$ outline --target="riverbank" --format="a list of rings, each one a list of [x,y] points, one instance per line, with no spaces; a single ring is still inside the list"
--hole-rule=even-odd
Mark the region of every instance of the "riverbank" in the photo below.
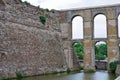
[[[68,74],[63,73],[63,74],[48,75],[46,76],[37,76],[25,78],[24,80],[114,80],[116,78],[115,75],[111,74],[106,71],[97,71],[93,73],[86,73],[83,71],[81,72],[76,72]],[[15,80],[17,80],[16,78]]]

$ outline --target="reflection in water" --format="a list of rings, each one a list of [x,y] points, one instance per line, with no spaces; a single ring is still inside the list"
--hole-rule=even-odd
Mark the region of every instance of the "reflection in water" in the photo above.
[[[64,74],[55,75],[43,76],[32,77],[23,79],[21,80],[114,80],[115,78],[115,76],[110,74],[106,71],[98,71],[94,73],[85,73],[83,72],[71,74],[68,75]]]

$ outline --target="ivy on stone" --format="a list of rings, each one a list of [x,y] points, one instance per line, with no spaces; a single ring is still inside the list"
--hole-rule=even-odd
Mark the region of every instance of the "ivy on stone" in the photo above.
[[[39,17],[41,22],[42,22],[44,25],[46,21],[46,17],[42,15]]]

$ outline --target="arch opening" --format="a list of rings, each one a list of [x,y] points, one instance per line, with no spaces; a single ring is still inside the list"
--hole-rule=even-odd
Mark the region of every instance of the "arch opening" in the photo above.
[[[83,50],[83,43],[81,42],[76,42],[73,44],[74,54],[76,55],[77,59],[78,63],[79,61],[79,65],[82,69],[84,65],[83,62],[84,55]]]
[[[83,18],[80,16],[75,16],[72,20],[72,39],[83,39]]]
[[[118,20],[118,36],[120,39],[120,15],[119,13]]]
[[[107,65],[108,67],[107,63],[108,61],[107,58],[108,60],[107,50],[107,46],[106,42],[102,41],[98,41],[100,42],[96,42],[95,45],[95,68],[98,70],[107,70]]]
[[[119,61],[120,59],[120,42],[118,46],[119,52]]]
[[[107,38],[107,29],[106,20],[106,16],[102,14],[99,14],[95,16],[94,21],[94,38]]]

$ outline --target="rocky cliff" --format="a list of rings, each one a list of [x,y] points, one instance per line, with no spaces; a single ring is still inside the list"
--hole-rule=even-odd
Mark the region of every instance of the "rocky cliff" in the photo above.
[[[16,73],[16,72],[21,71],[26,75],[32,75],[39,74],[45,72],[57,71],[66,69],[66,62],[62,45],[64,45],[62,43],[61,32],[59,22],[59,13],[56,11],[53,12],[41,9],[41,8],[33,6],[29,4],[24,3],[19,0],[1,0],[0,3],[0,78],[3,77],[15,77]],[[44,15],[46,18],[47,22],[44,24],[41,23],[39,17],[40,15]]]

